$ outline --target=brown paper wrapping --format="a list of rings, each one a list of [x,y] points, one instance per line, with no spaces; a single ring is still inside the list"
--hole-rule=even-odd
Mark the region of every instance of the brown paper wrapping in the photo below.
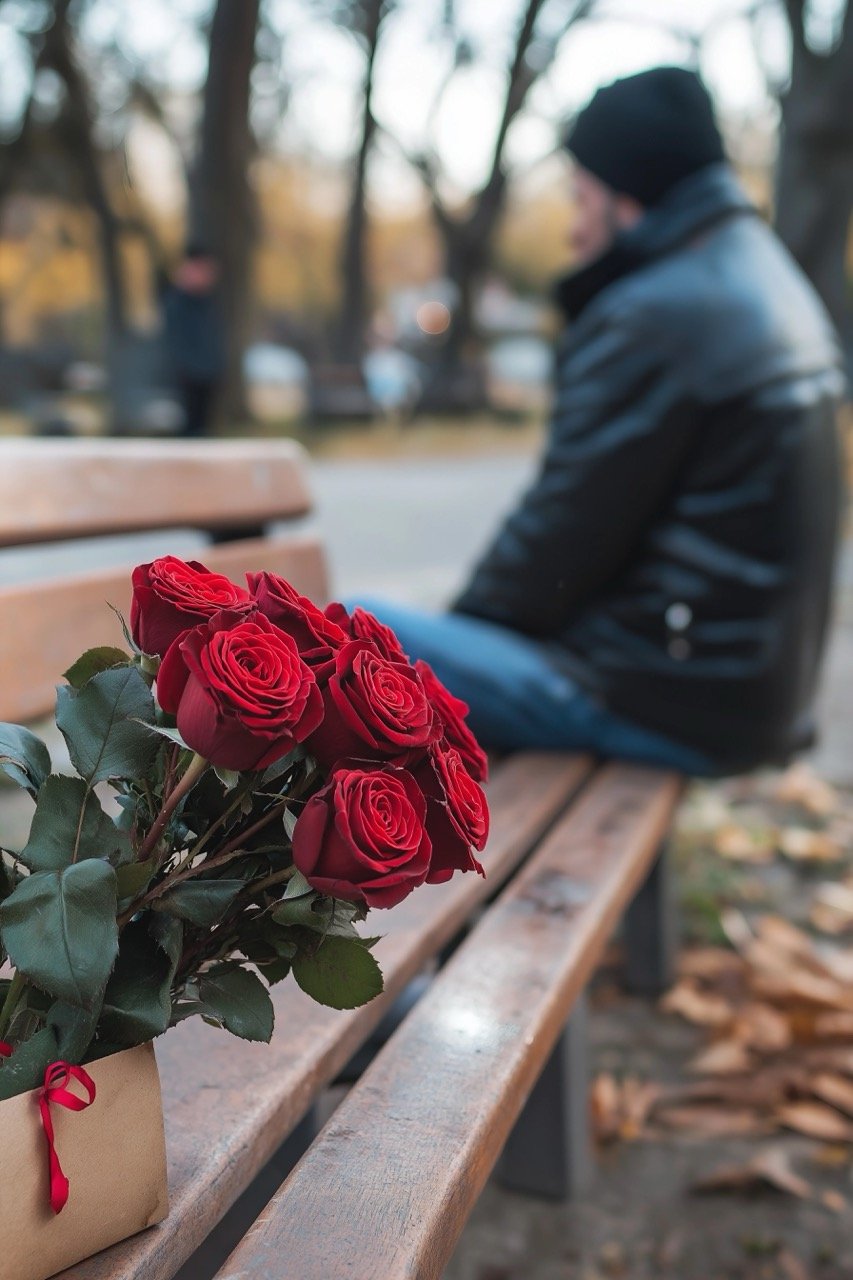
[[[51,1107],[58,1158],[70,1183],[69,1202],[57,1216],[50,1209],[47,1150],[38,1104],[38,1089],[0,1103],[0,1280],[41,1280],[163,1219],[168,1211],[165,1146],[160,1085],[153,1046],[149,1044],[113,1055],[86,1067],[98,1090],[93,1106],[76,1113],[57,1105]]]

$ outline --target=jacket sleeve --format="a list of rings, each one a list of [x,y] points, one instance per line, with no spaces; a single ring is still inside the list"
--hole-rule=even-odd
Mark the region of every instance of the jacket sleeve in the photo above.
[[[674,350],[664,351],[659,329],[652,323],[642,327],[636,318],[612,318],[567,355],[560,368],[549,440],[536,480],[501,529],[452,608],[537,636],[558,633],[576,610],[598,592],[634,557],[656,512],[666,502],[689,443],[695,418],[678,372],[680,363]]]

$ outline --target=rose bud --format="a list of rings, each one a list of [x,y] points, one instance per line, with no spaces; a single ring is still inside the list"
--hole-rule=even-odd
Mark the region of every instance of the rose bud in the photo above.
[[[381,656],[370,641],[358,640],[347,643],[335,656],[335,666],[323,691],[325,714],[323,723],[308,743],[308,749],[321,763],[330,766],[345,758],[395,759],[399,763],[404,763],[437,739],[441,726],[434,715],[418,673],[406,663],[391,662]]]
[[[175,639],[223,610],[230,610],[247,616],[256,608],[249,592],[233,583],[225,576],[212,572],[197,561],[185,562],[173,556],[165,556],[148,563],[137,566],[132,573],[133,592],[130,615],[130,626],[134,641],[141,650],[150,655],[164,655]]]
[[[362,639],[371,640],[382,656],[391,661],[408,662],[409,660],[395,632],[370,612],[357,606],[350,615],[341,603],[332,603],[325,611],[327,617],[339,625],[353,639]]]
[[[415,775],[427,798],[427,829],[433,845],[433,853],[427,881],[431,883],[439,883],[450,879],[455,870],[465,871],[474,870],[484,876],[483,868],[471,850],[482,851],[486,844],[489,828],[489,811],[484,791],[467,771],[459,752],[445,743],[438,743],[431,749],[428,759],[416,768]]]
[[[188,746],[215,765],[236,771],[264,769],[308,737],[322,721],[323,703],[314,675],[300,657],[295,641],[259,614],[246,621],[224,614],[189,632],[166,652],[157,677],[157,695],[162,709],[176,716],[178,729]]]
[[[464,701],[454,696],[438,678],[426,662],[419,660],[414,665],[420,676],[429,699],[444,725],[444,735],[449,745],[458,751],[468,771],[477,782],[484,782],[488,776],[488,761],[486,755],[465,721],[470,709]]]
[[[335,769],[328,784],[308,801],[295,826],[293,837],[293,863],[315,889],[331,897],[382,908],[394,907],[427,877],[432,846],[424,828],[426,800],[409,771],[391,766],[376,770],[364,770],[348,764]]]
[[[318,681],[323,682],[333,668],[334,655],[349,639],[348,632],[332,620],[307,597],[300,595],[287,580],[273,573],[247,573],[247,582],[260,612],[282,630],[293,637],[303,659],[314,671]]]

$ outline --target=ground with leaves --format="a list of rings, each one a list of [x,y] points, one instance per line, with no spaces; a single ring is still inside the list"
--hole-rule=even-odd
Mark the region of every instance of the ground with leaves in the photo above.
[[[540,1203],[488,1187],[446,1280],[645,1280],[660,1277],[687,1280],[848,1280],[853,1271],[853,794],[827,785],[808,767],[797,766],[785,773],[692,789],[682,810],[674,843],[687,946],[681,955],[678,982],[656,1006],[626,996],[619,981],[619,951],[615,946],[594,987],[592,1003],[593,1075],[591,1102],[599,1166],[590,1193],[570,1208]]]

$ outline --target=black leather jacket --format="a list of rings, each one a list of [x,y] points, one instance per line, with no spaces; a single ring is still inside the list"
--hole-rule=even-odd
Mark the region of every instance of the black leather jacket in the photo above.
[[[750,205],[727,165],[714,165],[685,180],[599,261],[563,281],[559,293],[572,322],[559,352],[556,397],[549,442],[535,483],[501,529],[454,608],[544,639],[556,663],[611,710],[703,753],[721,773],[784,757],[811,738],[810,712],[827,625],[841,505],[841,474],[835,411],[844,385],[837,342],[818,298],[785,250]]]

